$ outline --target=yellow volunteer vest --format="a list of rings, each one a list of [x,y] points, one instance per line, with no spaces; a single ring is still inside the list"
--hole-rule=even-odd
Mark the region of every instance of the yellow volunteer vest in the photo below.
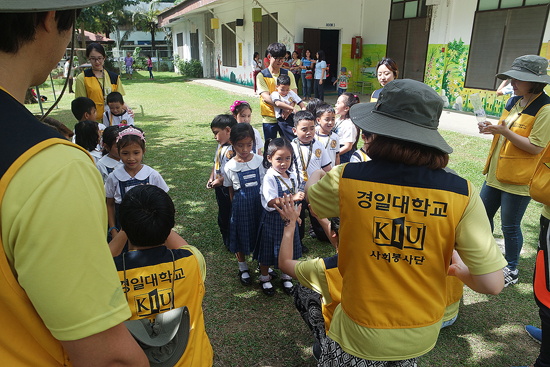
[[[20,286],[13,274],[5,254],[1,235],[0,238],[0,324],[2,328],[0,335],[0,360],[2,365],[11,367],[28,366],[38,366],[42,367],[57,366],[71,366],[68,356],[58,340],[53,337],[34,308],[26,293]],[[3,112],[0,121],[0,128],[2,132],[0,136],[0,153],[3,157],[0,163],[0,207],[8,185],[20,167],[33,156],[46,148],[56,144],[64,144],[73,146],[78,149],[85,150],[64,139],[57,133],[41,123],[22,105],[0,87],[0,107]]]
[[[189,310],[191,328],[188,342],[185,352],[176,366],[211,366],[213,362],[213,351],[208,337],[205,330],[202,308],[202,302],[205,290],[198,261],[192,252],[184,247],[173,251],[175,262],[169,250],[164,245],[150,249],[131,251],[120,255],[115,258],[115,264],[132,313],[130,320],[147,318],[152,319],[158,314],[169,311],[173,297],[175,301],[175,308],[186,306]]]
[[[276,90],[276,81],[273,77],[268,68],[266,68],[260,72],[264,78],[268,88],[269,94],[270,94]],[[261,115],[264,116],[275,117],[274,107],[266,103],[260,95],[260,99]],[[288,70],[280,68],[280,75],[288,75]]]
[[[455,229],[460,220],[469,201],[470,189],[468,181],[443,170],[431,170],[425,167],[416,167],[379,160],[363,163],[347,164],[342,171],[339,185],[340,211],[341,224],[340,229],[339,268],[343,278],[342,309],[355,323],[364,327],[379,329],[418,328],[436,324],[443,316],[447,302],[447,272],[455,242]]]
[[[100,83],[97,78],[93,73],[92,69],[86,69],[84,72],[84,85],[85,83],[87,97],[91,99],[95,102],[97,111],[98,118],[102,118],[105,108],[105,100],[108,94],[112,92],[117,91],[118,87],[118,81],[119,75],[113,72],[104,69],[105,73],[104,72],[105,77],[104,88],[102,88]]]
[[[340,274],[338,267],[338,255],[328,258],[323,259],[323,263],[325,268],[325,275],[327,282],[331,299],[331,303],[322,305],[322,311],[325,322],[325,328],[327,333],[328,333],[334,312],[341,300],[342,282],[342,277]]]
[[[543,152],[536,155],[531,154],[514,146],[511,142],[505,140],[500,148],[498,162],[496,170],[496,177],[499,182],[518,185],[528,185]],[[511,125],[509,129],[521,136],[528,137],[530,134],[539,111],[545,106],[550,104],[550,97],[542,93],[526,106],[520,115]],[[521,98],[521,96],[516,96],[508,100],[503,113],[499,121],[500,124],[507,118],[512,109]],[[494,150],[501,135],[495,135],[493,140],[483,173],[487,174],[492,155],[496,153]]]

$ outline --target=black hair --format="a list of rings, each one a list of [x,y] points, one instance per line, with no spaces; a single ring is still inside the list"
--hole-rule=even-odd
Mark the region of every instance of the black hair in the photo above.
[[[249,103],[245,101],[240,101],[241,103],[237,106],[235,106],[233,113],[232,111],[233,116],[237,116],[240,112],[246,109],[250,109],[252,112],[252,109]]]
[[[267,48],[267,53],[271,55],[273,59],[274,58],[281,57],[285,57],[286,53],[286,47],[284,44],[280,43],[271,43]]]
[[[289,75],[281,74],[277,79],[277,86],[282,85],[286,85],[290,86],[291,85],[291,81]]]
[[[397,64],[394,59],[388,58],[383,58],[377,63],[375,71],[378,72],[378,68],[382,65],[386,66],[393,74],[395,79],[398,77],[398,68]]]
[[[297,127],[300,121],[305,120],[311,121],[315,121],[315,119],[314,114],[307,110],[302,110],[297,112],[296,112],[294,116],[294,127]]]
[[[85,97],[79,97],[74,99],[71,103],[71,110],[75,118],[80,121],[84,116],[85,112],[91,114],[93,108],[96,108],[95,102],[89,98]]]
[[[145,153],[145,140],[140,137],[141,136],[129,134],[123,136],[119,139],[117,143],[117,147],[119,151],[126,146],[134,144],[138,144],[142,149]],[[120,134],[123,131],[129,128],[133,128],[143,133],[143,130],[134,126],[130,126],[120,127],[119,125],[119,129],[118,133]]]
[[[75,126],[75,130],[76,138],[75,140],[76,144],[82,147],[88,151],[93,151],[96,147],[99,142],[100,135],[99,132],[99,127],[96,121],[84,120],[79,122]]]
[[[134,187],[125,194],[119,208],[119,218],[121,227],[125,232],[131,244],[137,247],[145,247],[158,246],[165,243],[175,224],[175,208],[172,200],[168,194],[160,188],[154,185],[140,185]]]
[[[110,93],[107,95],[107,101],[106,99],[107,104],[109,103],[113,103],[117,102],[121,104],[122,106],[124,103],[124,102],[122,94],[119,92],[115,91]]]
[[[542,83],[532,82],[532,87],[530,93],[535,94],[535,95],[538,94],[542,93],[547,84],[546,83]]]
[[[287,50],[285,56],[286,57],[290,59],[292,56],[291,52]]]
[[[317,98],[314,98],[310,100],[306,106],[306,110],[311,112],[314,116],[316,115],[316,111],[319,106],[323,104],[325,104],[325,102]]]
[[[325,103],[316,108],[316,117],[319,118],[325,113],[335,113],[334,107],[330,105]]]
[[[237,122],[234,116],[229,114],[221,114],[214,117],[214,118],[211,123],[211,129],[213,128],[217,128],[224,129],[228,127],[231,128],[237,124]]]
[[[354,105],[360,102],[358,96],[352,93],[348,92],[344,92],[343,94],[342,92],[342,96],[346,96],[347,98],[344,103],[346,107],[352,108],[351,107]],[[349,116],[349,109],[346,115],[346,116],[341,117],[342,119],[350,117]]]
[[[109,126],[105,128],[102,135],[103,143],[104,147],[107,146],[110,150],[114,144],[115,146],[116,144],[116,139],[118,136],[119,128],[118,124],[114,126]],[[104,156],[108,153],[104,148],[103,153]]]
[[[372,140],[373,136],[373,133],[369,132],[365,130],[361,129],[361,132],[363,136],[364,134],[367,139],[371,138]]]
[[[339,233],[340,223],[340,218],[338,217],[332,217],[331,219],[330,217],[331,229],[331,230],[335,232],[338,237]]]
[[[258,52],[254,52],[253,57],[253,59],[257,58],[255,57],[260,55],[259,54]]]
[[[34,116],[45,125],[49,127],[62,135],[69,140],[74,136],[74,133],[62,123],[59,121],[53,118],[48,116],[44,118],[39,114],[38,114]]]
[[[98,52],[105,58],[106,58],[106,54],[104,48],[101,44],[97,43],[90,43],[86,48],[86,57],[89,58],[91,52],[94,50]]]
[[[35,41],[36,30],[40,23],[43,22],[48,12],[27,12],[25,13],[0,13],[0,34],[3,34],[0,38],[0,51],[13,54],[17,53],[23,45]],[[80,13],[80,8],[76,12],[72,10],[55,11],[55,19],[57,22],[57,29],[59,33],[70,30],[76,18]]]
[[[323,50],[319,50],[317,51],[318,57],[318,61],[324,61],[325,59],[325,54]]]
[[[266,139],[264,147],[263,160],[263,164],[264,168],[268,169],[271,167],[271,163],[269,162],[268,157],[272,157],[275,153],[277,151],[281,149],[285,148],[289,150],[291,154],[291,163],[287,170],[291,170],[294,159],[293,158],[293,149],[291,143],[287,139],[283,137],[272,139]]]
[[[232,145],[247,137],[253,138],[252,139],[253,143],[255,139],[255,134],[252,125],[245,123],[240,123],[231,128],[230,137],[230,141]]]

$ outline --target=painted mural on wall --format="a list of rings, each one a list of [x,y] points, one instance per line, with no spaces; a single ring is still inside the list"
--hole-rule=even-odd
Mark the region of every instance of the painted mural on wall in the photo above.
[[[381,88],[376,75],[376,64],[385,56],[386,50],[386,44],[364,44],[362,47],[362,59],[351,59],[351,44],[342,44],[342,55],[341,66],[346,67],[348,71],[352,70],[352,76],[350,80],[350,87],[349,91],[356,92],[360,92],[362,88],[355,83],[358,82],[363,82],[372,83],[372,90],[370,90],[365,85],[363,92],[366,94],[370,93],[375,90]]]
[[[495,91],[466,88],[464,87],[469,48],[460,38],[458,41],[456,39],[446,45],[442,44],[432,44],[428,46],[427,60],[425,78],[425,83],[429,85],[441,95],[445,104],[445,108],[451,108],[457,110],[471,112],[473,109],[469,99],[472,94],[479,93],[487,115],[496,116],[500,116],[507,100],[510,96],[505,96],[497,97]]]

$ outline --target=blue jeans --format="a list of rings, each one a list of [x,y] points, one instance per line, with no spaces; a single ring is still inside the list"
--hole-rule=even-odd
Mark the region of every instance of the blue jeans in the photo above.
[[[521,221],[531,198],[528,196],[522,196],[509,193],[503,191],[489,186],[485,182],[481,190],[480,195],[486,210],[491,225],[491,229],[494,230],[493,218],[500,206],[501,209],[501,226],[504,238],[505,246],[505,258],[508,263],[508,267],[512,270],[516,270],[523,243],[523,238],[521,228]]]
[[[264,140],[267,142],[268,139],[273,139],[277,138],[277,133],[279,133],[279,136],[283,137],[285,135],[284,134],[280,127],[277,123],[263,123]]]
[[[345,89],[338,87],[338,96],[339,96],[348,90],[346,89]]]
[[[304,73],[301,74],[302,84],[302,92],[303,98],[311,98],[312,84],[312,79],[306,79],[306,74]]]

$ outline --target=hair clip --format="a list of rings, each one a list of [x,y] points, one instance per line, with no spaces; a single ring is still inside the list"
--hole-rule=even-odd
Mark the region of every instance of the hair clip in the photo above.
[[[237,106],[241,105],[242,104],[248,104],[248,102],[244,101],[236,100],[231,106],[230,108],[231,112],[234,112]]]
[[[357,95],[353,95],[355,96],[353,97],[357,99],[358,98]]]
[[[116,139],[116,143],[117,142],[123,137],[127,135],[135,135],[140,137],[144,142],[146,141],[144,135],[144,133],[137,129],[132,127],[130,127],[125,129],[120,132],[119,133]]]

